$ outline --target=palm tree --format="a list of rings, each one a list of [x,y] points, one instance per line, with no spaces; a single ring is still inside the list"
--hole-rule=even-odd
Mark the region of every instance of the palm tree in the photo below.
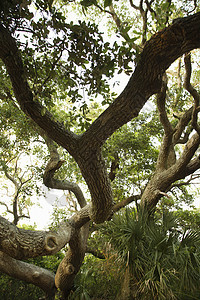
[[[178,220],[172,212],[165,211],[159,215],[155,213],[151,215],[144,209],[137,210],[129,208],[118,214],[102,228],[102,232],[107,235],[111,236],[111,243],[118,252],[123,261],[124,273],[124,282],[122,285],[122,295],[126,294],[125,299],[181,299],[199,299],[200,295],[200,288],[199,284],[200,280],[200,232],[192,230],[185,230],[179,226]]]

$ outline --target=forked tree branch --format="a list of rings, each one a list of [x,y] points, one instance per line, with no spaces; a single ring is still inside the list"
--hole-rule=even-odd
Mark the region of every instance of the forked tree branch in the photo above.
[[[186,72],[184,86],[193,98],[194,99],[194,103],[192,115],[192,124],[194,128],[198,133],[200,136],[200,127],[198,124],[198,114],[200,110],[200,105],[199,107],[200,100],[200,96],[196,89],[192,86],[191,81],[192,66],[191,65],[191,57],[190,53],[189,53],[184,56],[185,68]]]
[[[157,161],[156,169],[166,169],[168,168],[175,163],[176,159],[173,142],[173,137],[174,131],[168,118],[165,105],[166,103],[167,82],[167,78],[166,73],[163,77],[162,86],[160,91],[157,95],[157,106],[160,120],[162,125],[163,125],[164,131],[164,135],[162,143],[160,149]]]
[[[46,143],[48,147],[50,154],[50,159],[45,169],[45,171],[43,177],[44,184],[48,187],[53,189],[66,190],[73,192],[81,208],[82,208],[87,204],[85,198],[81,189],[76,183],[73,183],[67,180],[62,180],[56,179],[54,175],[55,175],[56,171],[60,168],[65,161],[60,159],[59,152],[58,154],[57,146],[50,138],[46,137],[45,136]]]
[[[200,175],[196,175],[192,173],[192,174],[189,179],[183,182],[178,182],[171,185],[170,190],[174,188],[179,188],[183,186],[194,184],[194,183],[193,181],[197,179],[199,179]],[[199,169],[200,167],[200,162],[198,167]]]
[[[188,140],[187,134],[188,136],[191,132],[191,130],[187,133],[186,131],[185,136],[186,141],[184,141],[182,140],[181,136],[191,120],[192,117],[193,107],[192,107],[190,108],[184,112],[182,116],[180,116],[179,121],[176,126],[174,132],[175,130],[173,137],[173,144],[175,145],[179,143],[183,143],[184,142],[184,145]]]
[[[7,30],[0,24],[0,58],[3,60],[12,83],[15,96],[22,110],[31,118],[55,141],[69,152],[77,162],[85,180],[91,193],[92,203],[91,218],[98,223],[102,222],[108,218],[112,212],[113,201],[113,197],[109,179],[101,153],[101,147],[106,140],[121,126],[137,116],[149,97],[160,90],[160,85],[162,76],[166,69],[179,57],[192,49],[200,47],[200,12],[193,15],[179,20],[156,34],[146,43],[137,66],[127,85],[124,90],[110,106],[92,124],[85,133],[78,137],[70,131],[66,130],[62,124],[56,121],[52,115],[38,102],[33,100],[33,94],[28,84],[24,68],[20,54],[15,41]]]
[[[160,120],[162,124],[164,129],[165,135],[170,135],[173,133],[173,129],[167,115],[166,108],[165,103],[166,105],[166,101],[167,83],[167,76],[165,73],[163,76],[162,86],[160,91],[157,95],[157,106]]]

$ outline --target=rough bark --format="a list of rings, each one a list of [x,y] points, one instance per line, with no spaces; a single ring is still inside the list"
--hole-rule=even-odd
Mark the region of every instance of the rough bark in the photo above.
[[[45,255],[51,255],[56,253],[65,246],[70,239],[73,232],[73,227],[69,224],[62,223],[56,232],[50,231],[36,231],[26,230],[19,228],[2,217],[0,217],[0,251],[1,251],[16,259],[25,259],[38,256]],[[73,218],[74,225],[75,223]]]
[[[14,40],[4,27],[1,24],[0,31],[0,57],[4,62],[10,77],[12,83],[16,98],[23,111],[30,117],[54,140],[60,145],[67,149],[77,162],[85,179],[91,193],[92,199],[92,204],[91,218],[98,223],[102,222],[108,218],[112,212],[112,193],[108,176],[106,173],[104,163],[99,150],[107,138],[121,126],[129,121],[137,115],[150,96],[160,90],[162,75],[172,62],[185,53],[200,46],[200,12],[191,16],[180,19],[168,27],[154,35],[146,44],[142,53],[138,64],[125,89],[103,114],[98,118],[82,136],[78,137],[71,132],[65,129],[62,124],[54,120],[53,116],[46,110],[45,113],[41,113],[42,107],[39,103],[33,100],[33,95],[27,82],[24,69],[20,55]]]
[[[101,148],[104,142],[120,127],[138,115],[140,111],[150,96],[158,92],[161,87],[163,72],[179,57],[190,50],[200,47],[200,12],[191,16],[175,21],[172,25],[157,33],[146,43],[135,70],[124,90],[110,106],[107,110],[103,112],[84,134],[78,136],[68,130],[51,115],[48,110],[43,108],[40,103],[34,100],[32,92],[28,84],[25,71],[20,54],[14,39],[4,27],[0,24],[0,57],[4,63],[11,80],[15,96],[22,110],[44,130],[49,137],[67,150],[74,158],[78,164],[91,193],[92,204],[84,207],[72,217],[69,223],[61,226],[56,233],[48,232],[32,232],[21,230],[0,218],[0,251],[18,259],[40,255],[46,255],[55,253],[69,241],[70,248],[65,258],[59,267],[56,277],[56,285],[63,290],[66,296],[72,284],[73,279],[79,269],[85,253],[88,230],[87,222],[91,219],[98,223],[102,222],[109,218],[112,213],[113,205],[113,200],[110,182],[101,153]],[[182,155],[176,163],[168,169],[164,168],[162,172],[155,174],[143,193],[142,201],[154,207],[164,191],[168,189],[171,183],[200,166],[197,161],[191,160],[199,144],[199,135],[195,134],[188,142]],[[50,175],[51,171],[59,167],[55,165],[51,170],[49,166],[49,172],[46,177],[48,184],[56,184]]]
[[[60,289],[63,293],[64,299],[66,299],[70,292],[73,285],[74,279],[80,268],[84,258],[87,247],[87,242],[89,231],[89,223],[87,223],[80,229],[76,230],[76,232],[70,240],[69,244],[69,248],[64,258],[60,264],[56,273],[55,280],[56,287]]]
[[[54,276],[52,273],[20,261],[18,260],[45,255],[51,255],[57,252],[64,247],[67,242],[69,243],[69,248],[57,271],[56,278],[56,287],[61,289],[64,292],[64,300],[70,291],[75,277],[81,266],[85,253],[87,244],[87,240],[89,232],[89,217],[90,205],[86,206],[71,218],[67,224],[63,223],[56,232],[34,231],[24,230],[17,227],[0,216],[0,252],[1,259],[0,270],[9,275],[36,285],[43,289],[46,292],[53,292],[52,280],[54,283]],[[10,263],[10,267],[6,265]]]
[[[86,249],[89,232],[89,215],[91,210],[91,206],[87,204],[83,194],[80,188],[77,184],[68,182],[67,180],[59,180],[54,177],[55,173],[61,166],[63,162],[60,159],[57,149],[57,147],[53,141],[45,137],[46,142],[48,146],[50,153],[50,159],[46,167],[44,174],[44,183],[51,188],[55,188],[72,191],[76,197],[79,204],[82,209],[75,214],[70,220],[70,224],[74,227],[73,233],[69,241],[69,246],[64,258],[60,264],[56,273],[55,280],[56,287],[62,291],[62,295],[64,299],[67,299],[73,285],[74,279],[81,266],[82,262],[84,258]],[[85,219],[84,214],[86,217]]]
[[[193,159],[192,159],[194,155],[200,144],[200,137],[198,133],[194,133],[191,137],[186,144],[184,149],[179,159],[169,167],[164,164],[169,154],[168,150],[165,146],[165,136],[161,147],[162,148],[159,154],[158,163],[156,169],[143,194],[142,193],[141,201],[143,204],[151,209],[153,209],[156,205],[165,192],[169,190],[172,183],[178,180],[183,179],[187,176],[192,174],[199,169],[200,164],[199,163],[199,156]],[[163,155],[164,163],[162,160],[162,154]]]
[[[199,156],[193,158],[197,149],[198,149],[200,142],[200,133],[199,126],[197,122],[197,118],[199,110],[199,105],[200,97],[196,89],[192,85],[190,81],[191,79],[191,59],[189,54],[185,54],[185,75],[184,86],[193,98],[194,100],[194,105],[181,115],[178,118],[178,122],[175,128],[172,127],[167,115],[165,105],[167,86],[165,78],[163,81],[162,87],[160,92],[157,96],[157,104],[160,120],[164,129],[164,135],[157,161],[156,169],[142,196],[142,203],[151,209],[155,207],[160,198],[170,190],[170,188],[175,186],[174,182],[193,174],[200,166]],[[176,160],[175,147],[178,143],[185,144],[185,147],[178,160]],[[189,131],[183,132],[188,125]],[[193,126],[189,126],[189,122],[191,122]],[[193,129],[197,132],[192,134]],[[184,134],[183,138],[180,137]],[[191,182],[192,178],[188,181]]]

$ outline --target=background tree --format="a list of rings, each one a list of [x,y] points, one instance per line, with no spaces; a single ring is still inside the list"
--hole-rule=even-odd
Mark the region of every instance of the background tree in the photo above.
[[[81,266],[86,251],[90,222],[102,223],[111,218],[116,211],[134,201],[142,207],[147,207],[149,213],[154,210],[161,198],[191,182],[200,166],[198,151],[200,141],[198,119],[199,105],[198,82],[191,79],[191,69],[192,65],[190,51],[200,47],[200,19],[198,2],[185,1],[182,5],[175,1],[141,1],[137,4],[130,0],[130,8],[122,2],[114,1],[70,1],[58,2],[37,0],[29,2],[18,0],[7,0],[0,4],[0,22],[1,94],[2,106],[6,113],[3,122],[2,141],[11,129],[11,136],[27,141],[27,145],[32,145],[33,137],[41,136],[45,143],[44,149],[49,151],[49,160],[43,158],[44,184],[50,188],[68,190],[74,194],[81,208],[60,224],[55,231],[32,231],[20,229],[1,217],[0,228],[1,271],[18,278],[32,283],[42,288],[49,298],[53,298],[58,287],[61,291],[63,298],[67,298],[72,288],[74,279]],[[69,243],[65,257],[59,265],[55,275],[44,269],[20,260],[45,255],[53,255]],[[112,43],[105,40],[97,25],[87,19],[97,13],[113,22],[111,29],[116,28],[117,32]],[[135,69],[122,92],[114,99],[115,95],[109,87],[109,81],[117,72],[131,74],[131,66]],[[84,194],[77,182],[72,182],[60,176],[70,173],[66,169],[71,163],[80,174],[73,177],[86,183],[89,193]],[[155,112],[148,116],[137,117],[148,99],[156,94],[152,99],[157,108]],[[66,10],[73,12],[74,7],[84,12],[76,23],[68,22]],[[179,60],[177,75],[179,80],[174,81],[168,68],[184,54],[184,60]],[[100,94],[99,102],[106,106],[105,110],[96,117],[94,111],[97,106],[94,100]],[[26,134],[19,137],[18,130],[24,126]],[[65,168],[65,150],[71,156]],[[161,141],[159,152],[152,145]],[[20,125],[21,121],[29,119],[28,124]],[[156,124],[155,129],[151,128],[150,124]],[[162,125],[161,129],[157,116]],[[149,131],[145,137],[145,130]]]

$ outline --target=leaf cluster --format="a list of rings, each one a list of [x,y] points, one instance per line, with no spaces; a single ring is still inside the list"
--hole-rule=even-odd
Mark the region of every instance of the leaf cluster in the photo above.
[[[127,209],[122,213],[116,215],[111,222],[109,222],[102,228],[102,232],[111,238],[111,243],[123,259],[125,268],[129,267],[130,275],[130,287],[135,297],[142,299],[174,299],[186,299],[190,295],[191,299],[198,297],[200,292],[198,286],[200,267],[199,245],[200,241],[199,231],[191,229],[180,228],[178,220],[173,214],[166,211],[159,215],[153,217],[141,210],[139,211]]]

